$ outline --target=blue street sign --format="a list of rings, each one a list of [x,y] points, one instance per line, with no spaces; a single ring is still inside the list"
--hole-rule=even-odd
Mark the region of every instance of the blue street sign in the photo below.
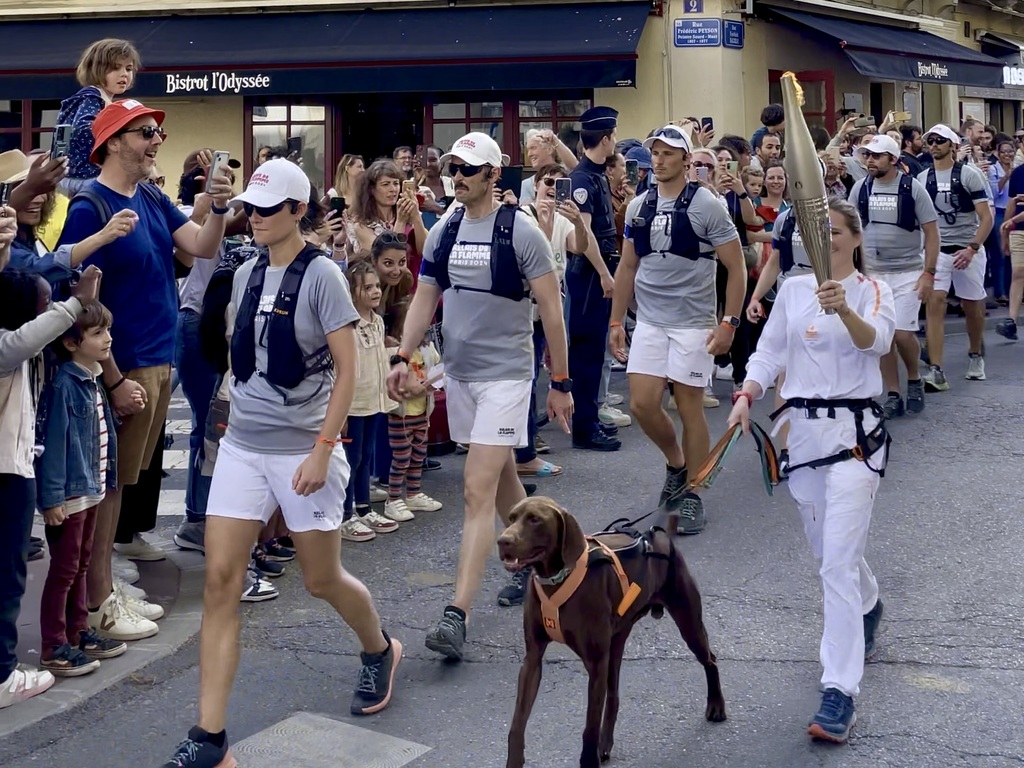
[[[674,19],[674,43],[676,47],[717,47],[721,45],[721,19],[705,18],[703,19]]]
[[[684,13],[696,13],[700,14],[703,13],[703,0],[685,0],[684,7]]]
[[[745,33],[745,26],[743,22],[738,21],[724,20],[723,39],[722,44],[724,48],[742,49],[744,45]]]

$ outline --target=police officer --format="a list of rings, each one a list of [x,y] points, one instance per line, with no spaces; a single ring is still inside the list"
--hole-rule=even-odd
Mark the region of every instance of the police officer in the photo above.
[[[565,278],[568,297],[569,370],[573,376],[575,408],[572,429],[573,447],[603,451],[617,451],[622,443],[614,435],[618,428],[603,425],[598,416],[598,399],[605,354],[615,270],[619,259],[611,194],[605,171],[605,164],[615,153],[617,122],[617,110],[599,106],[587,110],[581,117],[581,141],[585,154],[571,174],[573,201],[580,210],[585,224],[593,233],[585,253],[571,255]]]

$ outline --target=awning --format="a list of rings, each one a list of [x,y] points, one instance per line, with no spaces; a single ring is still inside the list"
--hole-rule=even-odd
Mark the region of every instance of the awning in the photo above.
[[[894,27],[822,15],[772,8],[771,13],[782,21],[795,24],[839,46],[859,73],[872,78],[901,81],[913,81],[997,88],[1002,86],[1004,62],[1000,60],[924,31]]]
[[[96,19],[2,23],[5,44],[0,49],[0,93],[5,98],[60,98],[70,94],[78,55],[89,43],[107,36],[131,40],[138,47],[144,65],[132,95],[303,94],[583,88],[635,86],[637,46],[650,10],[649,0],[627,2],[275,14]]]

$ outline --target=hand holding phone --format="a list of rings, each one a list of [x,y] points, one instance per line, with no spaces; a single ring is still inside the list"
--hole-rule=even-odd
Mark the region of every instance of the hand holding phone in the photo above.
[[[55,126],[51,152],[51,157],[57,159],[68,156],[70,148],[70,143],[72,132],[72,126],[68,123]]]
[[[637,186],[639,182],[639,174],[638,161],[635,159],[627,159],[625,162],[625,173],[628,184],[633,187]]]
[[[206,194],[211,194],[212,190],[212,185],[214,176],[226,175],[222,168],[223,166],[227,166],[230,158],[230,153],[226,151],[214,151],[212,155],[212,159],[209,171],[206,178],[205,189]]]
[[[571,197],[572,185],[572,180],[566,177],[555,179],[555,201],[557,206],[569,201]]]

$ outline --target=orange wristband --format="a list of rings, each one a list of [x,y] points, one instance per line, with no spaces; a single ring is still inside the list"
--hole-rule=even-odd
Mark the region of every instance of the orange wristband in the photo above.
[[[616,321],[612,321],[608,324],[610,328],[617,327],[621,327],[623,323]]]
[[[316,443],[319,444],[321,443],[326,444],[333,448],[336,447],[340,440],[334,440],[326,438],[322,436],[318,436]]]

